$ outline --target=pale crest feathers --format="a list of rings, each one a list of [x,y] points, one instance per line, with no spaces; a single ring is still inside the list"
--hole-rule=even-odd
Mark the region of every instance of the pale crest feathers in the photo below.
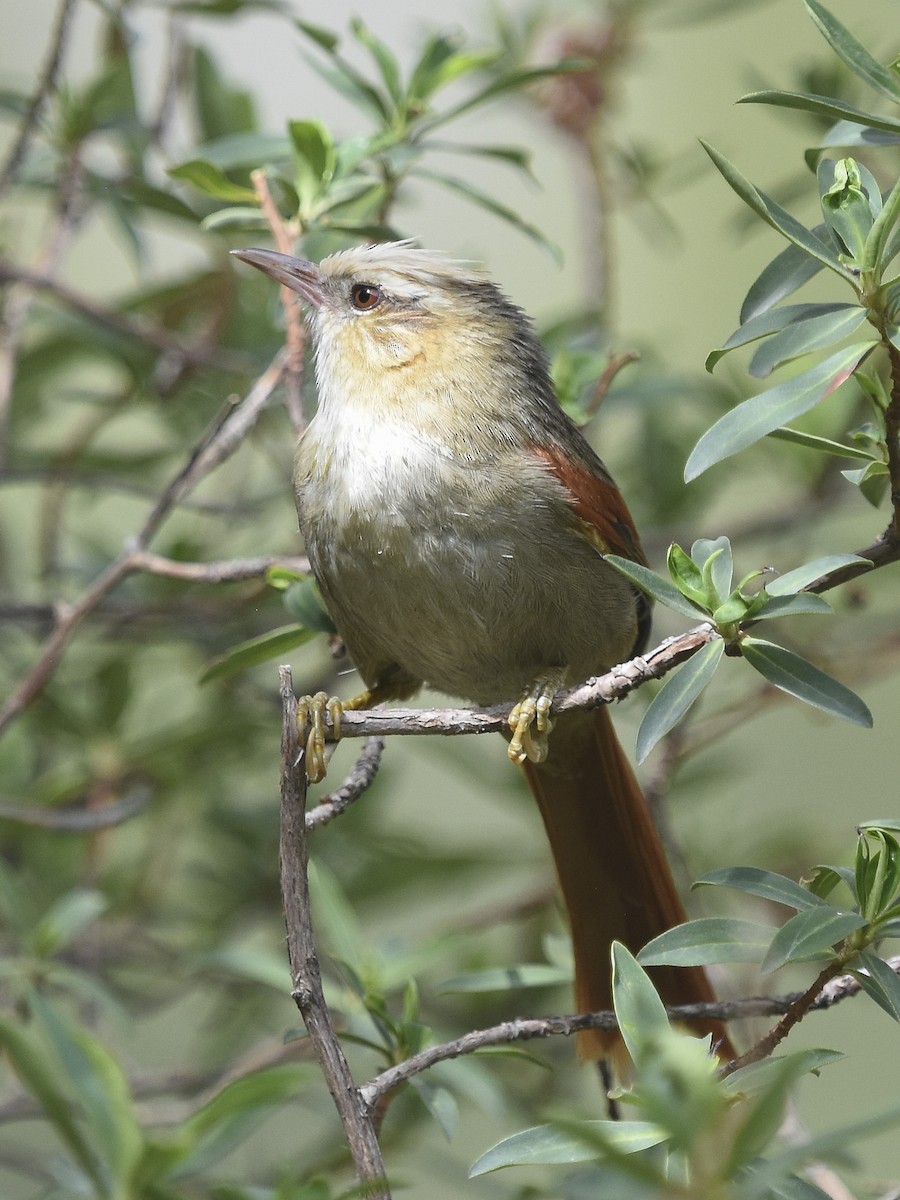
[[[483,270],[471,262],[455,259],[442,252],[418,248],[406,240],[355,247],[332,254],[320,262],[319,266],[324,278],[365,280],[368,276],[372,282],[379,281],[386,275],[391,277],[392,282],[441,287],[470,284],[488,278]]]

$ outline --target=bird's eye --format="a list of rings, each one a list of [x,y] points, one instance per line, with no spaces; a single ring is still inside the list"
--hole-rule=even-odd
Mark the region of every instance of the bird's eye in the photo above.
[[[353,286],[351,293],[351,300],[353,307],[359,311],[367,311],[375,308],[382,301],[382,292],[376,285],[360,283]]]

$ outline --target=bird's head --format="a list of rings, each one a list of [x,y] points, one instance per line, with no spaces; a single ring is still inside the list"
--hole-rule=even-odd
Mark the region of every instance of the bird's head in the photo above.
[[[486,366],[513,343],[532,336],[526,317],[477,268],[438,253],[413,247],[408,241],[357,247],[335,253],[317,264],[268,250],[246,249],[231,251],[236,257],[260,269],[305,299],[319,361],[320,377],[354,367],[371,375],[406,367],[441,372],[466,359],[483,360]]]

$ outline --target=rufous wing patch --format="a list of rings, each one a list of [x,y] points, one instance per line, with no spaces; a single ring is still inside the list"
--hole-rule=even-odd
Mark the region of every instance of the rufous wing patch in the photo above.
[[[583,534],[599,552],[618,555],[641,563],[645,560],[633,521],[619,490],[609,477],[596,474],[578,460],[566,457],[558,447],[542,445],[533,447],[533,452],[566,490],[571,508],[581,525]]]

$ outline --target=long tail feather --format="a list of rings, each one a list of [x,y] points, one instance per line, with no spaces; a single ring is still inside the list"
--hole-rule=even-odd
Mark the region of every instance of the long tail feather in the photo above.
[[[550,755],[542,764],[526,763],[525,772],[546,828],[570,922],[575,958],[576,1002],[579,1013],[611,1008],[610,942],[619,940],[635,953],[653,937],[687,919],[644,795],[617,739],[606,708],[562,715],[550,738]],[[661,967],[650,971],[665,1003],[674,1005],[714,1000],[714,994],[703,968]],[[616,1047],[618,1035],[591,1029],[578,1035],[579,1054],[589,1061],[607,1057]],[[712,1034],[722,1056],[732,1054],[724,1029],[717,1021],[697,1022],[697,1031]]]

